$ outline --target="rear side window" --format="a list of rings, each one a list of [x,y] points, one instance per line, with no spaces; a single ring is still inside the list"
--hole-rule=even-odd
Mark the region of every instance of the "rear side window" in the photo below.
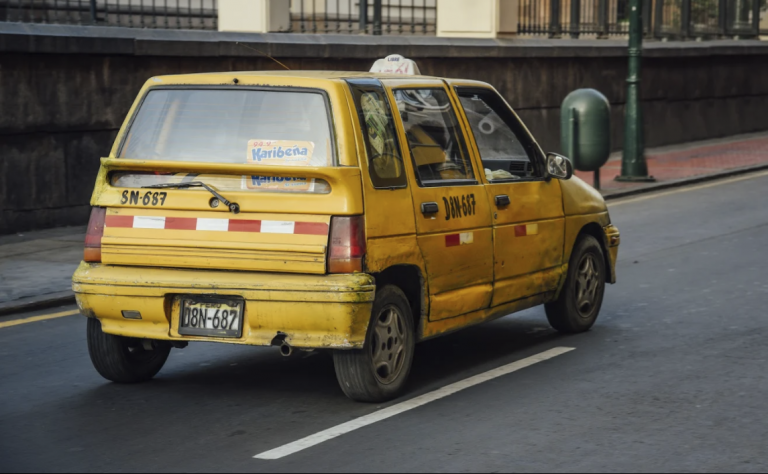
[[[373,185],[377,188],[406,187],[407,182],[391,110],[382,85],[378,80],[368,79],[348,81],[355,103],[364,137],[368,159],[370,176]]]
[[[123,158],[149,160],[191,161],[291,166],[332,166],[336,164],[329,109],[326,98],[322,93],[305,91],[230,90],[220,89],[155,89],[148,93],[135,116],[119,155]]]
[[[449,184],[476,183],[467,147],[454,110],[447,94],[443,89],[399,89],[394,92],[419,181],[422,186],[439,186]]]

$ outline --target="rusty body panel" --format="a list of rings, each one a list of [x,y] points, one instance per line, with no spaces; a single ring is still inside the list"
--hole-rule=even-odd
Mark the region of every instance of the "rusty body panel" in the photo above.
[[[202,340],[238,344],[269,345],[278,334],[285,334],[290,345],[307,348],[328,347],[349,348],[362,347],[369,322],[372,303],[375,293],[374,278],[364,274],[344,275],[300,275],[269,273],[187,270],[163,268],[144,268],[82,263],[74,275],[73,286],[80,307],[84,314],[93,314],[101,321],[105,332],[128,337],[186,341]],[[200,338],[191,336],[179,336],[177,329],[178,312],[174,308],[177,295],[209,295],[242,297],[245,301],[245,330],[242,337],[237,339]],[[124,309],[142,313],[142,320],[126,320],[121,313]]]

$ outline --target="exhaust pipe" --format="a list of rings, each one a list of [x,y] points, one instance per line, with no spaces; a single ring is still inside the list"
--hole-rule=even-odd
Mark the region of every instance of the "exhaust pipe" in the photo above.
[[[280,347],[280,352],[282,356],[286,357],[290,357],[293,353],[293,348],[288,344],[284,342],[283,342]]]

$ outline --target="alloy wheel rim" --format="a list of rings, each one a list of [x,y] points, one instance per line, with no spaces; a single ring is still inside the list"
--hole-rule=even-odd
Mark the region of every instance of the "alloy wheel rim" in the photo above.
[[[371,346],[371,353],[375,377],[380,383],[386,385],[393,383],[399,376],[405,364],[406,352],[406,342],[405,321],[399,309],[393,305],[387,305],[376,318],[373,330],[373,340]]]
[[[600,274],[594,254],[587,254],[582,257],[578,267],[575,284],[576,306],[577,310],[581,317],[586,318],[590,317],[597,303],[598,294],[598,290],[600,286]]]

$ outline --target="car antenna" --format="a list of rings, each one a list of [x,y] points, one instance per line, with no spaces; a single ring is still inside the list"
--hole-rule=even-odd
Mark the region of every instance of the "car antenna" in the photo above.
[[[278,60],[267,54],[257,49],[247,45],[240,42],[235,43],[244,47],[252,50],[272,60],[287,70],[292,70],[284,64]]]

